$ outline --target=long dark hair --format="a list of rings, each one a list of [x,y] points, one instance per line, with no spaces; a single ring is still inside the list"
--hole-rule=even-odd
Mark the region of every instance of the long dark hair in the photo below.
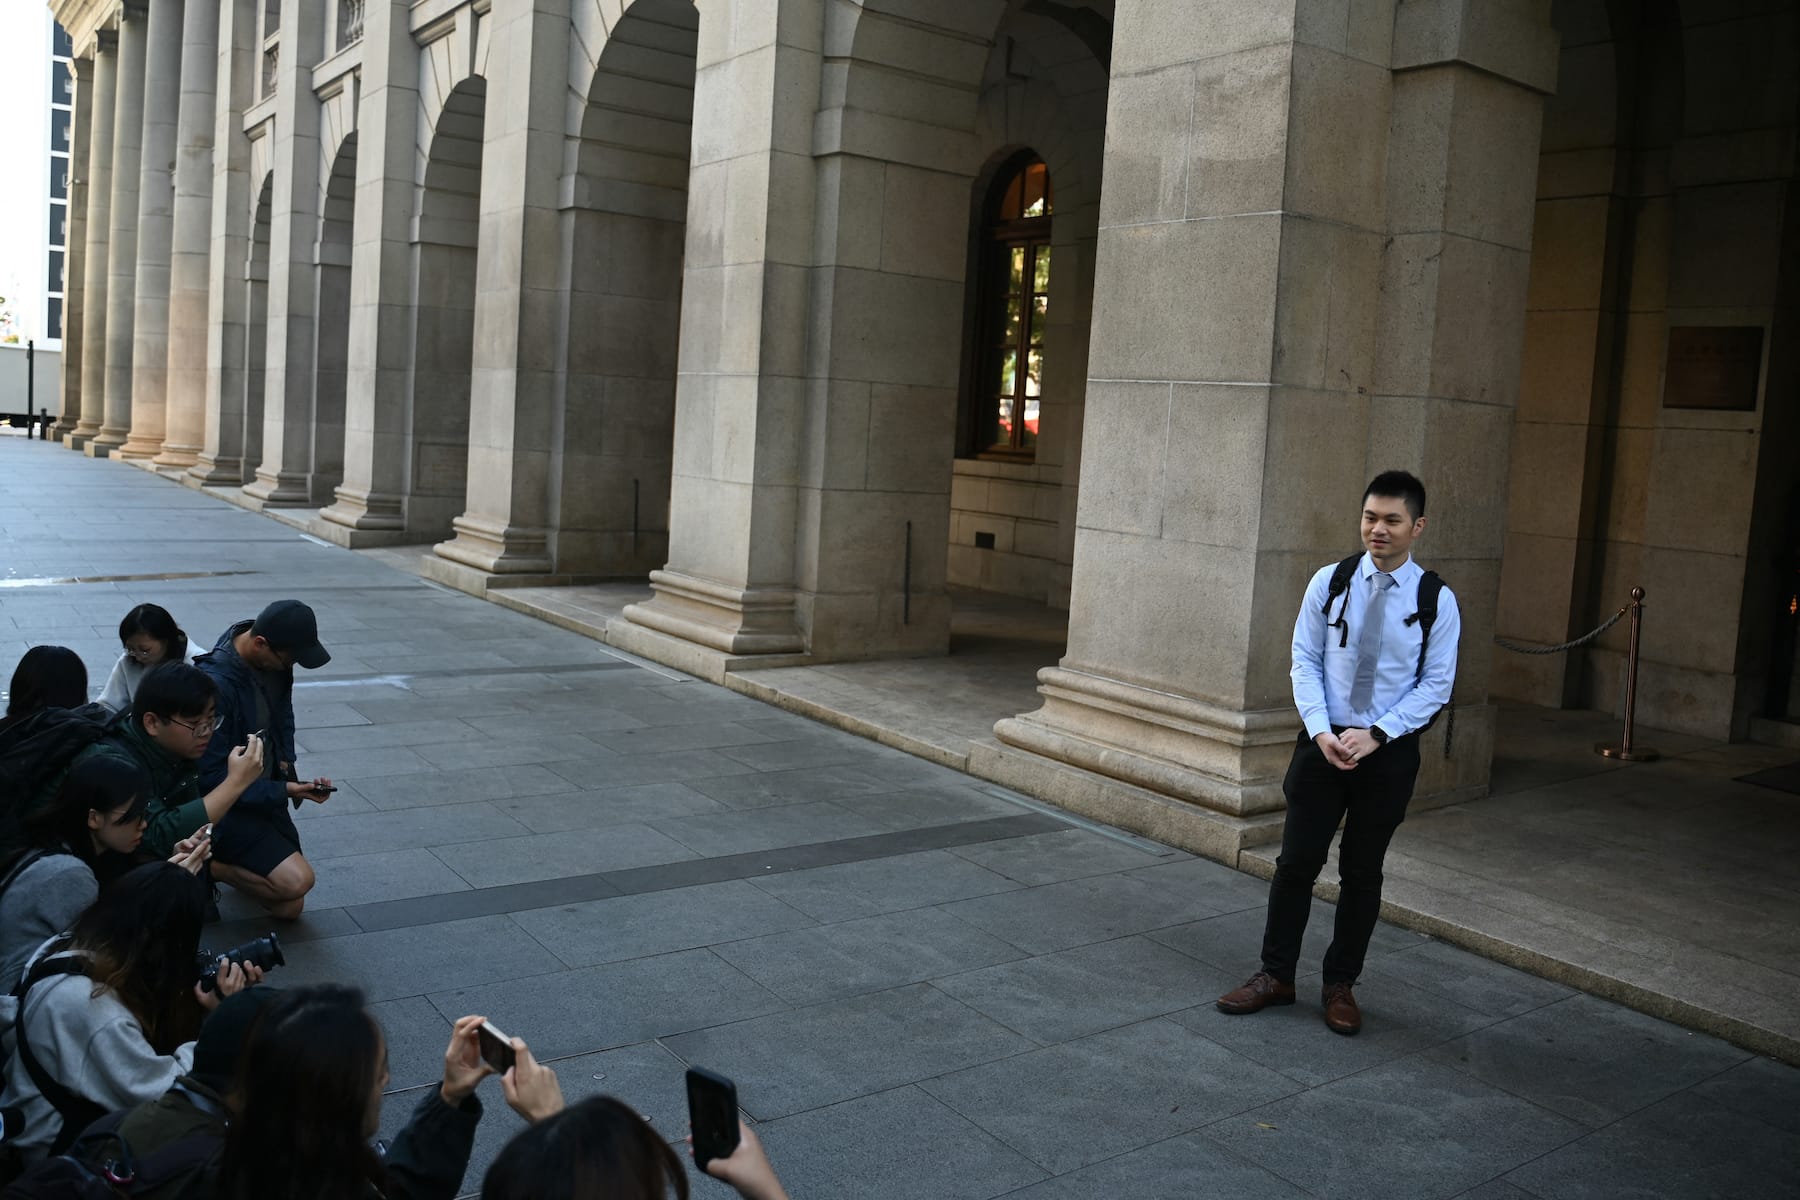
[[[87,825],[89,811],[98,812],[116,824],[129,824],[142,818],[147,811],[150,782],[142,767],[134,761],[113,754],[98,754],[80,761],[69,772],[55,796],[23,816],[21,844],[0,855],[0,876],[4,875],[23,855],[34,850],[60,850],[64,848],[93,868],[96,857]]]
[[[542,1197],[557,1197],[561,1200],[665,1200],[671,1193],[679,1200],[689,1200],[688,1177],[677,1155],[641,1115],[617,1099],[601,1095],[584,1101],[527,1128],[510,1142],[487,1170],[481,1193],[482,1200],[535,1200]]]
[[[198,1026],[199,1008],[192,994],[206,895],[203,883],[182,868],[166,861],[139,865],[119,878],[77,920],[72,931],[72,947],[86,952],[93,967],[94,996],[109,989],[137,1019],[149,1044],[160,1053],[168,1053],[192,1037]]]
[[[40,645],[29,648],[19,661],[11,678],[6,717],[14,720],[46,707],[75,708],[87,703],[88,676],[84,662],[75,651],[61,645]]]
[[[134,635],[141,633],[156,639],[166,647],[163,662],[179,662],[186,658],[188,650],[188,637],[178,626],[171,614],[165,609],[153,603],[142,603],[130,610],[122,620],[119,629],[121,645]]]
[[[341,985],[316,985],[289,990],[264,1011],[239,1058],[236,1091],[239,1110],[227,1136],[216,1195],[221,1200],[312,1200],[316,1197],[355,1197],[386,1184],[385,1170],[366,1139],[365,1120],[382,1064],[383,1037],[359,990]]]

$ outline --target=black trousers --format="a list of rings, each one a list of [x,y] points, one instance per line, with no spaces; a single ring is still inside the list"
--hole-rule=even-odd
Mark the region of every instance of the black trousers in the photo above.
[[[1310,909],[1312,888],[1326,861],[1333,836],[1341,819],[1345,825],[1340,848],[1341,893],[1337,908],[1333,940],[1323,962],[1324,983],[1354,983],[1359,976],[1379,912],[1385,853],[1410,801],[1420,763],[1418,735],[1394,739],[1347,772],[1337,769],[1303,730],[1283,784],[1288,807],[1281,852],[1271,886],[1262,957],[1263,970],[1281,982],[1293,982]]]

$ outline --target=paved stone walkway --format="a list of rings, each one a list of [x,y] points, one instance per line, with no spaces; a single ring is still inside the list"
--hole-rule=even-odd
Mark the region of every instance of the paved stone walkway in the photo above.
[[[1369,1028],[1354,1040],[1324,1031],[1313,1000],[1251,1018],[1224,1018],[1208,1002],[1254,965],[1265,885],[1216,864],[1066,819],[971,778],[609,651],[594,642],[411,577],[137,470],[17,439],[0,439],[0,672],[33,642],[62,641],[85,655],[98,687],[116,653],[115,622],[137,600],[165,603],[200,642],[280,595],[309,601],[335,659],[298,693],[304,770],[343,781],[331,803],[304,810],[302,830],[320,881],[278,981],[344,979],[369,991],[391,1042],[390,1125],[436,1077],[450,1017],[478,1010],[554,1061],[569,1096],[616,1092],[674,1137],[683,1132],[682,1063],[699,1062],[731,1075],[795,1199],[1030,1197],[1744,1197],[1800,1193],[1800,1072],[1391,926],[1378,931],[1362,993]],[[517,1122],[491,1090],[469,1189]],[[265,927],[231,897],[218,945]],[[1307,962],[1321,955],[1332,910],[1317,905]]]

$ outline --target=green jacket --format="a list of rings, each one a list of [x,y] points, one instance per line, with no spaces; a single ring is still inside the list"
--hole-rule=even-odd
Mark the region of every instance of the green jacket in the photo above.
[[[199,786],[198,763],[172,756],[145,733],[140,722],[134,720],[126,722],[77,755],[70,766],[101,753],[136,761],[151,779],[146,828],[140,852],[155,858],[169,858],[177,844],[207,823],[208,818]]]

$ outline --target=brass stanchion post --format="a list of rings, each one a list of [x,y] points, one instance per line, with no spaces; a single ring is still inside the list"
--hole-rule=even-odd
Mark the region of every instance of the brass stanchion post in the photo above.
[[[1656,750],[1634,745],[1635,706],[1639,657],[1642,607],[1645,591],[1640,586],[1631,590],[1630,625],[1628,651],[1625,707],[1622,740],[1617,745],[1604,743],[1596,745],[1596,752],[1606,757],[1631,762],[1656,761],[1660,756]]]

